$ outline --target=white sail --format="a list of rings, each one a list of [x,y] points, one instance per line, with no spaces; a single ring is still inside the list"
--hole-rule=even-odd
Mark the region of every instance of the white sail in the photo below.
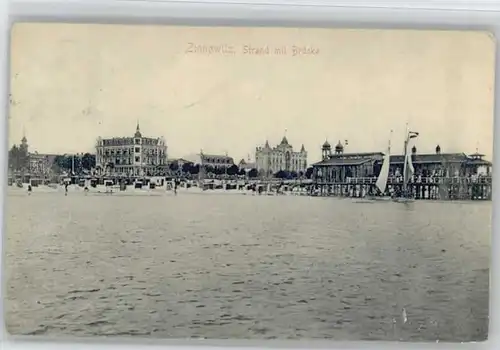
[[[410,179],[411,179],[414,174],[414,167],[412,161],[412,157],[410,153],[407,153],[407,178],[406,182],[408,183]]]
[[[402,192],[402,198],[396,198],[395,201],[400,202],[406,203],[414,200],[410,198],[411,195],[408,191],[407,186],[411,179],[414,173],[414,169],[412,161],[412,156],[410,150],[410,140],[417,137],[419,134],[418,132],[410,131],[407,124],[406,139],[405,137],[404,150],[403,181]]]
[[[382,194],[385,193],[386,188],[389,175],[390,161],[390,152],[391,148],[390,146],[390,142],[389,140],[389,145],[386,153],[384,157],[382,167],[376,182],[376,185]]]
[[[414,169],[412,161],[412,156],[409,147],[410,144],[408,140],[407,145],[407,149],[405,150],[404,171],[403,173],[404,177],[404,182],[405,184],[409,183],[409,182],[412,177],[414,173]]]

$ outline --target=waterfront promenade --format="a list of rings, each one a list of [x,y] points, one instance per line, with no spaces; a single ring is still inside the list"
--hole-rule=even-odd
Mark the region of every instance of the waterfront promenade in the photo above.
[[[134,188],[134,179],[126,179],[127,185],[125,190],[121,192],[119,182],[124,179],[108,179],[113,182],[113,186],[103,186],[104,178],[94,181],[102,185],[89,186],[89,192],[103,192],[110,191],[128,193],[142,193],[151,192],[150,183],[154,183],[154,193],[173,191],[177,180],[179,192],[230,193],[288,195],[298,195],[364,198],[375,190],[376,177],[348,178],[343,182],[326,182],[319,179],[294,179],[290,180],[276,179],[260,179],[230,180],[208,179],[200,181],[194,180],[181,180],[172,178],[157,177],[149,179],[142,179],[142,189]],[[408,186],[417,200],[492,200],[492,176],[480,176],[478,177],[422,177],[413,179]],[[399,190],[402,185],[402,177],[390,177],[387,183],[388,193]],[[53,187],[63,187],[56,184],[49,188],[43,185],[33,188],[34,192],[40,191],[53,192]],[[70,190],[84,190],[82,183],[69,186]],[[28,187],[25,183],[23,188]],[[14,183],[13,187],[17,187]]]
[[[414,177],[407,186],[416,199],[423,200],[491,200],[492,196],[492,176],[477,176],[475,177]],[[315,180],[313,186],[313,192],[320,196],[336,196],[361,198],[375,191],[375,184],[378,178],[372,177],[363,177],[359,178],[347,178],[346,181],[340,182],[323,181],[320,179]],[[388,193],[402,189],[403,184],[403,177],[389,177],[387,183],[387,189]]]

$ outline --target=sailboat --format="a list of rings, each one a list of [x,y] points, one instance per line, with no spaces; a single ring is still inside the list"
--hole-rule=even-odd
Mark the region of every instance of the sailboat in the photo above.
[[[378,201],[386,201],[391,200],[391,196],[386,196],[385,194],[387,187],[387,183],[389,175],[390,162],[391,144],[391,139],[390,137],[387,150],[384,157],[381,170],[378,177],[375,185],[378,190],[380,195],[373,195],[367,196],[367,199]],[[392,136],[392,129],[391,131],[391,138]]]
[[[408,184],[412,177],[414,173],[414,169],[411,157],[411,152],[409,152],[409,148],[411,139],[416,138],[419,134],[418,132],[414,132],[407,129],[407,134],[405,139],[404,148],[404,155],[403,178],[403,184],[401,194],[392,199],[396,202],[405,203],[412,202],[415,200],[412,193],[408,188]]]
[[[389,138],[389,142],[388,147],[383,159],[382,167],[377,179],[376,183],[376,187],[378,190],[380,195],[368,195],[361,199],[357,199],[353,202],[358,203],[372,203],[372,204],[376,201],[389,201],[393,198],[384,195],[387,187],[387,183],[389,174],[390,160],[391,141],[392,135],[392,129],[391,131],[391,137]]]

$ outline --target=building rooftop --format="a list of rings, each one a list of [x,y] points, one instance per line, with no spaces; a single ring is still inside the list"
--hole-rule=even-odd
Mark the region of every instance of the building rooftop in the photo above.
[[[491,165],[491,162],[481,159],[474,159],[464,153],[441,153],[439,154],[416,154],[412,155],[412,160],[414,164],[435,163],[443,163],[441,162],[454,163],[471,162],[473,161],[477,164]],[[390,157],[391,163],[397,164],[399,163],[404,164],[404,155],[394,155]]]
[[[184,158],[171,158],[167,160],[169,163],[174,162],[188,162],[192,163],[192,161]]]
[[[198,164],[202,162],[202,160],[207,160],[214,161],[218,160],[225,161],[234,162],[234,158],[227,155],[221,155],[207,154],[200,152],[202,153],[197,154],[193,154],[186,156],[182,158],[184,161],[188,161],[193,163]]]
[[[366,158],[354,158],[350,159],[348,158],[332,157],[332,158],[321,161],[312,165],[317,166],[327,166],[331,165],[336,166],[356,166],[364,164],[368,162],[372,161],[372,159]]]
[[[229,156],[225,155],[220,155],[206,154],[202,154],[201,157],[206,158],[216,159],[233,160],[233,158]]]
[[[437,154],[416,154],[412,155],[412,160],[414,164],[429,164],[446,162],[447,163],[466,163],[491,166],[492,163],[477,156],[473,157],[474,155],[469,156],[464,153],[441,153]],[[328,159],[312,164],[318,166],[333,165],[359,165],[369,161],[380,161],[384,153],[380,152],[365,152],[363,153],[357,153],[333,155]],[[404,164],[404,155],[390,155],[390,164]]]

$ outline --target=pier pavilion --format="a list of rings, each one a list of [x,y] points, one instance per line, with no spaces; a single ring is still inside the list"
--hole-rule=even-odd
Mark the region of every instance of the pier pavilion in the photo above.
[[[421,199],[491,199],[491,175],[492,163],[484,159],[484,155],[477,152],[470,155],[463,153],[442,153],[439,144],[433,154],[418,154],[416,146],[412,147],[412,160],[415,171],[409,185],[416,198]],[[342,145],[339,141],[333,154],[329,143],[325,142],[322,149],[322,161],[313,164],[313,182],[316,190],[321,195],[347,196],[362,197],[374,190],[376,180],[381,168],[384,154],[382,152],[344,153]],[[397,190],[402,186],[403,178],[404,155],[391,155],[389,177],[387,185],[389,190]]]

